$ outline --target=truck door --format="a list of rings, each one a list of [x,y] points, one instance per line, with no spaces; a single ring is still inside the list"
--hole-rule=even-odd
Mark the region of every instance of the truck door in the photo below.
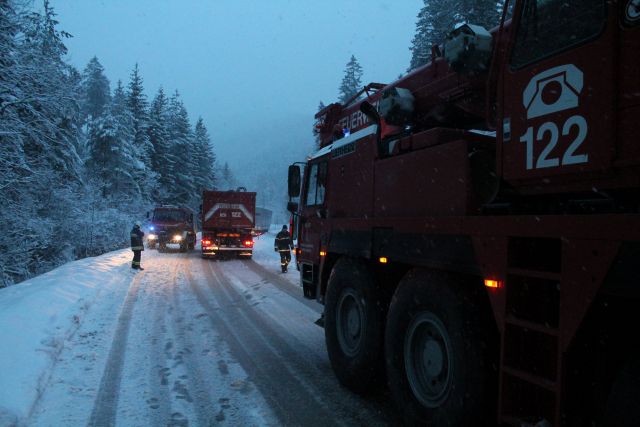
[[[298,241],[298,245],[300,249],[300,259],[304,262],[310,262],[317,267],[320,263],[320,251],[327,249],[322,246],[321,237],[327,233],[323,231],[326,221],[326,209],[325,205],[326,197],[327,167],[327,160],[312,160],[307,167],[306,179],[304,183],[301,201],[302,205]]]
[[[614,135],[614,83],[616,32],[616,25],[607,25],[607,20],[616,21],[608,10],[607,0],[522,0],[515,12],[512,31],[514,39],[502,72],[501,102],[502,124],[498,148],[501,158],[502,177],[515,184],[522,183],[544,187],[557,183],[567,175],[606,170],[611,166]]]

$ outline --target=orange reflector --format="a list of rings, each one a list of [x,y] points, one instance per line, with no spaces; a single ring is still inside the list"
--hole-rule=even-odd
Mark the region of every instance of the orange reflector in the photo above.
[[[388,258],[386,257],[379,257],[379,262],[383,264],[389,263],[388,262]]]
[[[485,286],[489,288],[492,288],[497,289],[502,287],[502,282],[498,280],[490,279],[485,279],[484,282]]]
[[[320,251],[320,253],[319,253],[321,257],[326,256],[326,251]]]

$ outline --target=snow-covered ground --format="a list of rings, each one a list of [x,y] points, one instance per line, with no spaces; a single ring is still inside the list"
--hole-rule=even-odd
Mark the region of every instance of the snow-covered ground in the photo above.
[[[146,391],[152,381],[141,374],[140,366],[158,366],[159,382],[165,381],[163,372],[179,377],[173,383],[174,407],[190,400],[185,383],[190,382],[194,389],[206,395],[204,400],[221,407],[217,421],[224,421],[226,408],[228,424],[273,425],[275,418],[257,391],[246,384],[247,376],[240,364],[235,362],[224,342],[204,321],[205,314],[195,312],[189,322],[171,311],[180,306],[197,306],[196,296],[180,292],[180,287],[186,287],[190,280],[170,255],[148,250],[143,252],[142,263],[155,266],[138,274],[130,268],[131,250],[120,250],[97,257],[71,262],[43,275],[0,291],[0,426],[15,425],[85,425],[97,416],[95,404],[97,394],[119,385],[105,385],[104,369],[116,371],[116,380],[121,377],[138,382],[141,386],[121,391],[119,410],[112,420],[132,425],[154,421],[146,415],[171,399],[168,392],[161,396]],[[298,272],[293,264],[288,274],[280,274],[279,255],[273,249],[273,239],[279,227],[255,239],[253,261],[291,284],[288,294],[300,293]],[[147,347],[157,347],[119,363],[113,363],[124,355],[113,354],[118,339],[124,339],[123,351],[128,337],[129,347],[144,342]],[[225,372],[217,381],[188,377],[191,364],[215,364],[196,368]],[[190,338],[176,328],[185,320],[185,328],[198,329],[207,339],[197,343],[189,343]],[[308,321],[317,315],[317,310],[302,304],[293,311]],[[204,356],[214,352],[219,356],[216,363],[205,357],[196,358],[190,353]],[[126,402],[147,402],[146,413]],[[181,424],[175,412],[160,420]],[[123,322],[122,317],[146,324],[130,327],[131,322]],[[164,342],[156,342],[154,337],[162,335],[172,338]],[[196,406],[192,419],[203,419]],[[214,347],[203,345],[204,341],[217,343]],[[170,358],[173,365],[163,368]],[[183,408],[185,416],[189,415],[189,408]],[[286,293],[275,298],[290,298]],[[229,417],[229,411],[234,408],[236,412]],[[130,413],[141,418],[126,417]]]

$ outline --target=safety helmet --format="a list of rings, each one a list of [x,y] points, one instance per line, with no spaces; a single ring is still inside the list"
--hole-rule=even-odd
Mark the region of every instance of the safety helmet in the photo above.
[[[283,225],[282,230],[287,230],[287,225]]]
[[[140,228],[141,226],[141,222],[139,221],[135,221],[134,226]]]

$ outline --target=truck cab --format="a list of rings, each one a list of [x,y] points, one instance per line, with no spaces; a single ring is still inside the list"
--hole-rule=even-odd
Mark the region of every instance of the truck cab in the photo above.
[[[165,205],[156,207],[152,212],[146,213],[149,220],[147,239],[147,246],[151,249],[158,248],[159,252],[167,249],[168,244],[178,245],[180,252],[184,252],[195,249],[196,235],[196,227],[193,213],[189,208]]]

